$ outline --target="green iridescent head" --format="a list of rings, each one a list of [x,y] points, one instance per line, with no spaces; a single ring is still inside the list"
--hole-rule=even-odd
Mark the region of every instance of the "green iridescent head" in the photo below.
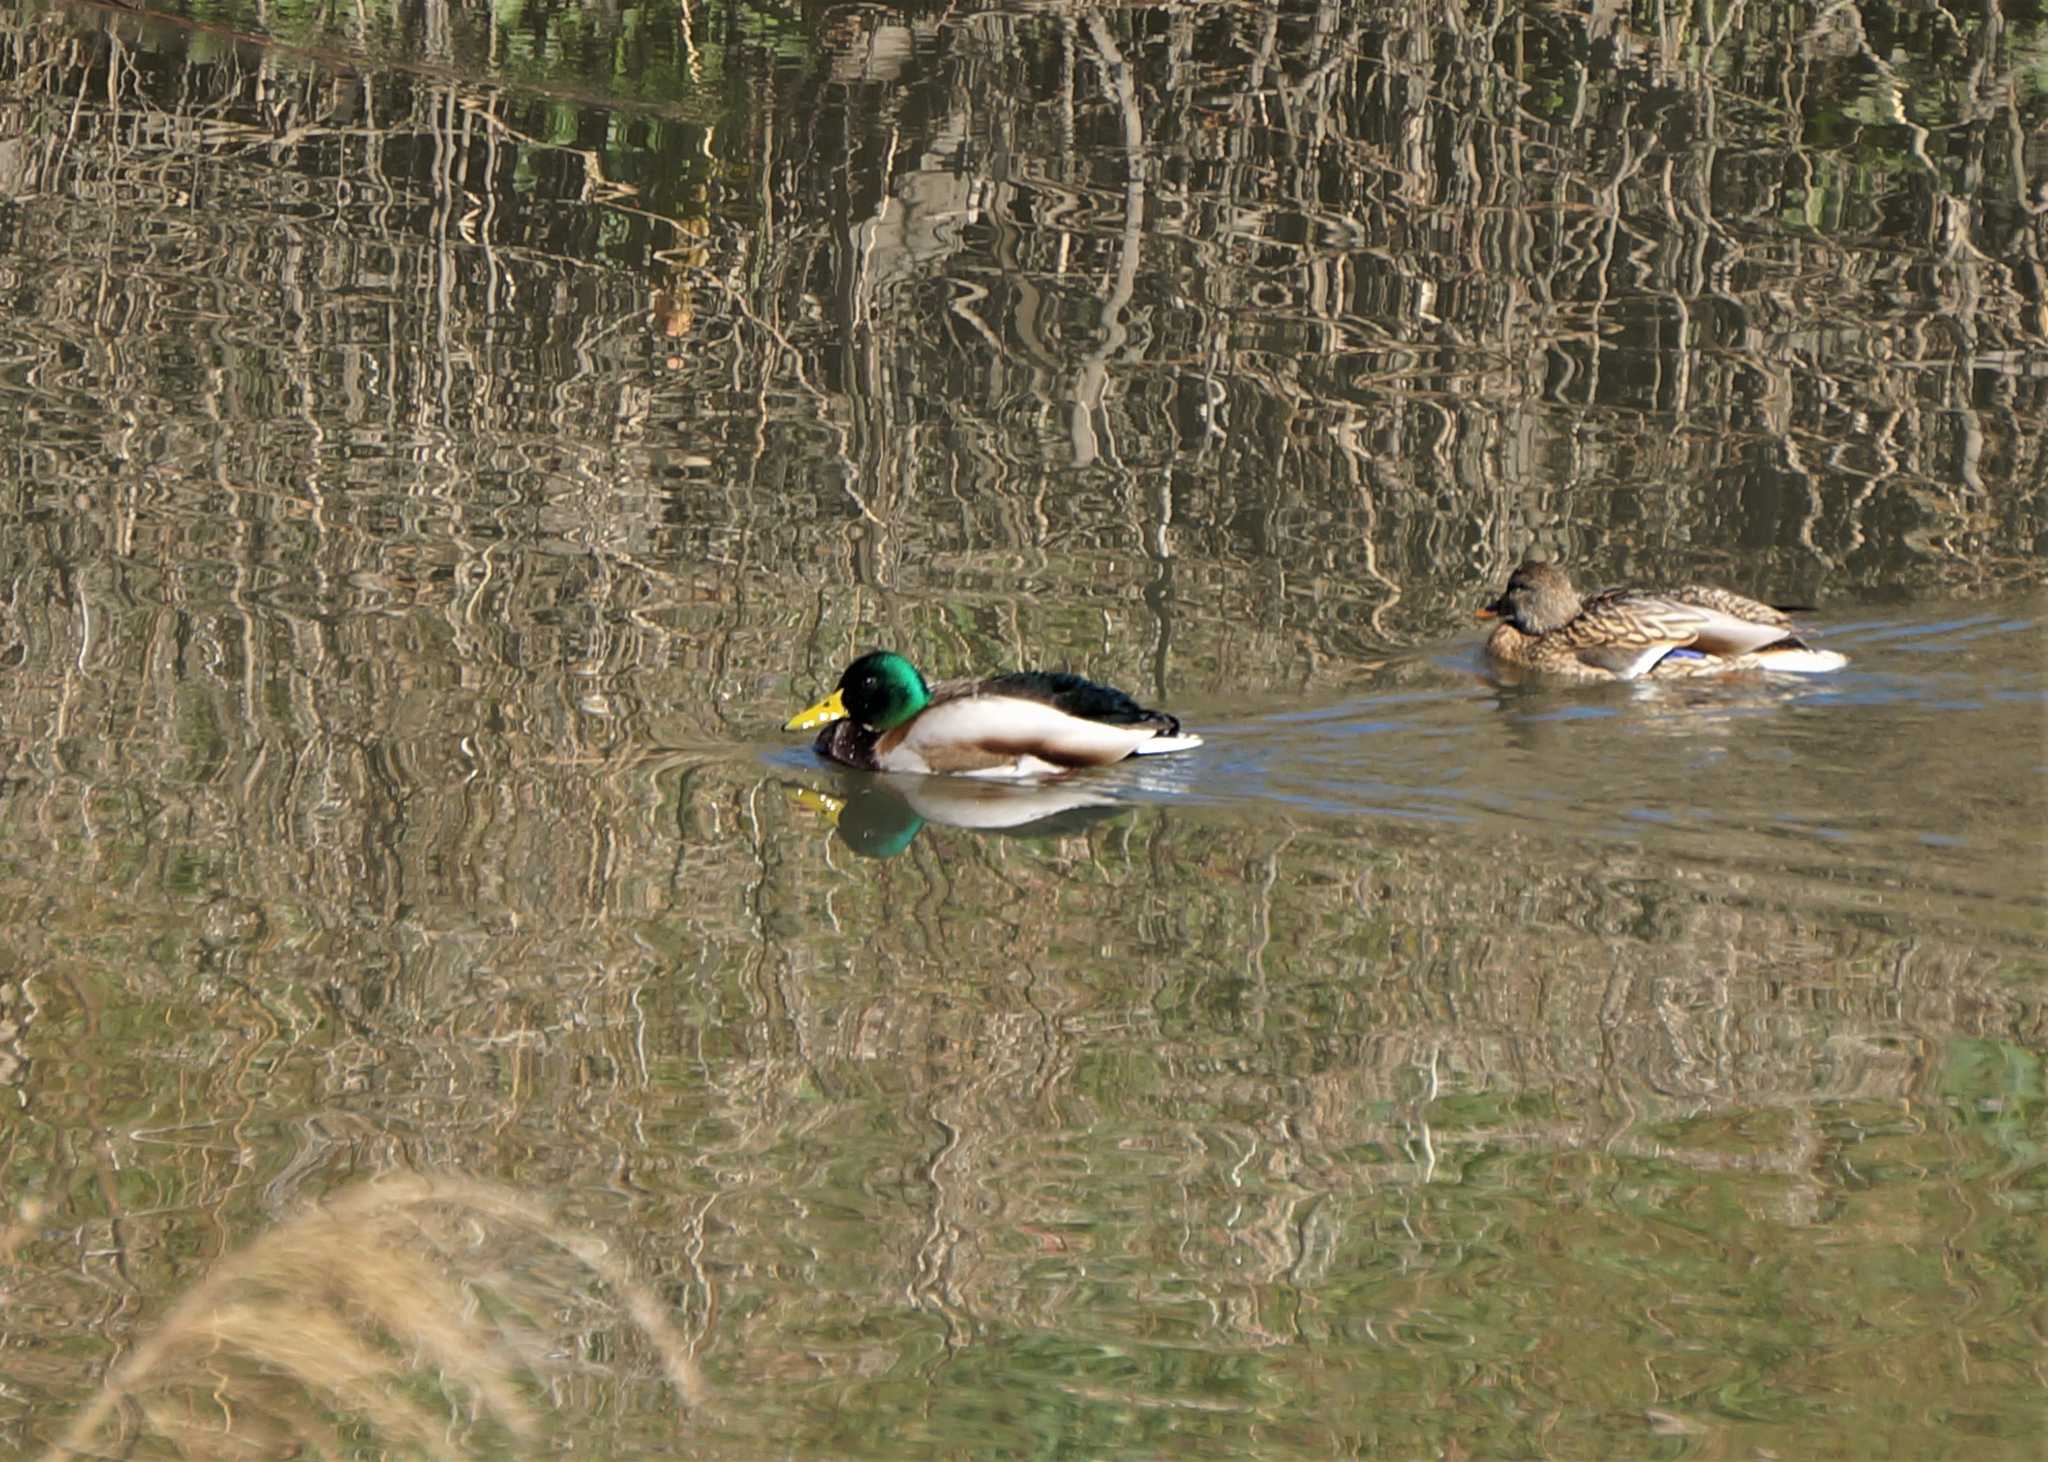
[[[912,719],[930,703],[930,691],[917,669],[906,658],[889,651],[874,651],[861,657],[848,666],[834,692],[785,723],[785,730],[801,730],[849,718],[867,729],[879,732],[889,731]]]

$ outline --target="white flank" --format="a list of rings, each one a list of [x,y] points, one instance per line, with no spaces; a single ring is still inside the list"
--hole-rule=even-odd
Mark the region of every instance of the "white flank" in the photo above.
[[[1782,649],[1759,652],[1754,658],[1762,668],[1775,672],[1810,674],[1828,673],[1843,668],[1848,662],[1846,655],[1833,651],[1787,647]]]
[[[1131,754],[1141,756],[1178,752],[1196,748],[1203,744],[1203,738],[1197,734],[1187,733],[1178,735],[1156,735],[1138,745]]]
[[[983,778],[1047,777],[1072,770],[1066,761],[1108,765],[1136,753],[1182,750],[1201,743],[1197,736],[1160,736],[1155,727],[1110,724],[1074,716],[1040,702],[1020,697],[982,695],[933,705],[918,717],[903,740],[881,756],[886,771],[929,772],[935,768]],[[975,745],[1012,746],[1057,752],[1065,761],[1056,763],[1025,749],[1012,761],[988,768],[949,767],[948,749]]]
[[[902,745],[921,750],[930,744],[1037,743],[1058,747],[1076,758],[1105,763],[1121,759],[1156,733],[1154,727],[1113,725],[1070,715],[1044,703],[1019,697],[983,695],[937,704],[919,716]]]

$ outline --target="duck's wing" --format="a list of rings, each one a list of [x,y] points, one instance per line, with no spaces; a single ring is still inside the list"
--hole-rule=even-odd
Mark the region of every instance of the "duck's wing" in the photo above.
[[[1723,589],[1696,585],[1665,592],[1661,596],[1714,615],[1713,623],[1703,631],[1695,646],[1717,656],[1742,657],[1757,668],[1788,673],[1824,673],[1840,669],[1848,663],[1846,655],[1812,646],[1797,630],[1790,616],[1805,611],[1804,607],[1766,604]],[[1730,621],[1740,628],[1731,630]]]
[[[1693,646],[1710,612],[1671,600],[1634,591],[1620,590],[1601,593],[1585,600],[1578,616],[1543,637],[1547,654],[1568,655],[1583,665],[1607,671],[1620,679],[1638,678],[1674,650]]]
[[[1783,630],[1791,629],[1790,613],[1799,612],[1790,606],[1772,606],[1725,589],[1706,585],[1687,585],[1682,587],[1646,591],[1650,596],[1711,611],[1761,626],[1775,626]]]
[[[1578,617],[1552,634],[1560,648],[1621,678],[1635,678],[1648,672],[1674,650],[1687,650],[1712,660],[1728,660],[1766,650],[1807,648],[1791,630],[1790,620],[1780,611],[1740,595],[1707,586],[1688,586],[1672,590],[1613,590],[1586,600]]]
[[[1171,735],[1179,730],[1176,717],[1144,707],[1124,692],[1067,672],[1021,671],[995,676],[973,685],[972,694],[1033,700],[1072,717],[1118,725],[1150,725]]]
[[[1806,648],[1794,632],[1791,620],[1780,610],[1731,592],[1705,586],[1690,586],[1659,597],[1682,611],[1690,611],[1698,617],[1694,648],[1714,656],[1737,656],[1777,646]]]

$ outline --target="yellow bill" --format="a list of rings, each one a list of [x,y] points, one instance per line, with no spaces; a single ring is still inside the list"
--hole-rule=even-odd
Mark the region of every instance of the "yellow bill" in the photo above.
[[[835,690],[829,695],[785,722],[784,731],[804,730],[847,718],[841,691]]]

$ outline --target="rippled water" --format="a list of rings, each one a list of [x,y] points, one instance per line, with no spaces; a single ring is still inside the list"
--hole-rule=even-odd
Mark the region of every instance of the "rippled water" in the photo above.
[[[1172,794],[1193,799],[1448,824],[1477,839],[1537,836],[1569,844],[1594,867],[1620,843],[1735,875],[1747,867],[1775,878],[1774,898],[1851,908],[1889,888],[1959,935],[2039,936],[2044,867],[2042,782],[2024,760],[2044,730],[2040,602],[2031,600],[1832,626],[1826,642],[1853,654],[1850,670],[1832,677],[1746,676],[1725,681],[1584,688],[1491,683],[1483,657],[1468,651],[1437,653],[1411,679],[1437,684],[1222,723],[1202,766],[1184,768]]]
[[[2048,37],[2032,11],[1412,12],[1261,3],[1197,8],[193,10],[164,15],[0,6],[0,850],[0,1077],[6,1084],[0,1452],[82,1443],[135,1456],[422,1455],[2036,1455],[2048,1148],[2048,532],[2037,148]],[[1024,665],[1085,669],[1183,717],[1207,745],[1032,788],[844,773],[777,728],[876,643],[947,676]],[[1507,682],[1484,662],[1471,613],[1532,550],[1595,583],[1708,581],[1795,603],[1844,672],[1593,688]]]

